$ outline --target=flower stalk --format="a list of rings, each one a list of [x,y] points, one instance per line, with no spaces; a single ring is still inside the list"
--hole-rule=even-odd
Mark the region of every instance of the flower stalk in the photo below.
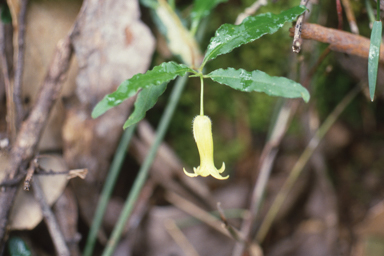
[[[204,89],[203,78],[204,77],[200,76],[201,86],[200,109],[200,115],[196,116],[193,121],[193,135],[199,152],[200,158],[200,166],[196,168],[193,167],[194,173],[189,173],[183,168],[185,174],[190,177],[195,177],[199,176],[206,177],[210,175],[217,179],[222,180],[227,179],[230,175],[224,176],[220,175],[225,171],[225,163],[223,162],[222,166],[219,170],[215,167],[213,157],[213,147],[212,124],[210,118],[204,114],[203,99]]]

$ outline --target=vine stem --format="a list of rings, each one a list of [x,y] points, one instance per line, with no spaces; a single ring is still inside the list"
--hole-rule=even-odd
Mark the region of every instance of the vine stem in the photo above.
[[[156,137],[154,142],[150,149],[150,150],[141,167],[128,196],[123,209],[102,255],[104,256],[108,256],[112,255],[117,244],[120,239],[123,230],[126,222],[130,215],[141,190],[147,178],[149,170],[156,155],[158,148],[160,145],[168,128],[170,122],[179,100],[182,92],[185,86],[188,76],[186,76],[178,78],[174,87],[173,88],[169,101],[164,112],[162,116],[156,133]]]
[[[377,0],[377,21],[380,21],[380,0]]]
[[[200,103],[200,115],[203,116],[204,114],[204,103],[203,105],[204,87],[203,77],[204,76],[200,75],[201,88]]]
[[[93,220],[86,243],[83,256],[90,256],[92,255],[98,232],[101,225],[106,208],[114,187],[122,165],[125,158],[126,151],[128,147],[136,127],[136,125],[133,125],[126,129],[121,139],[119,144],[108,174],[106,181],[101,194]]]

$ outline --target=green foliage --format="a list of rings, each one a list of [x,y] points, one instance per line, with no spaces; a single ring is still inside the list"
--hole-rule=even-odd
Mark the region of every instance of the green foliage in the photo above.
[[[195,32],[199,23],[202,18],[208,16],[212,9],[216,7],[219,3],[227,2],[229,0],[212,0],[206,1],[208,0],[195,0],[194,2],[193,9],[191,13],[192,26],[191,30]]]
[[[166,85],[160,88],[161,84],[169,82],[178,76],[183,76],[189,72],[199,77],[208,77],[217,82],[228,86],[243,92],[263,92],[269,95],[290,98],[302,97],[307,102],[310,98],[308,91],[299,84],[283,77],[272,77],[265,73],[257,70],[249,72],[242,69],[237,70],[232,68],[215,70],[208,75],[204,76],[201,72],[207,61],[213,59],[222,54],[228,53],[242,45],[253,41],[266,34],[273,34],[287,22],[292,21],[307,9],[303,6],[296,6],[277,15],[269,13],[267,13],[245,19],[242,24],[236,26],[228,24],[223,25],[217,30],[215,35],[211,40],[202,64],[198,72],[182,64],[178,64],[174,62],[167,62],[155,67],[150,71],[144,74],[138,74],[123,82],[116,91],[104,97],[104,99],[97,104],[92,113],[92,117],[96,118],[111,108],[118,105],[123,101],[138,92],[138,90],[143,89],[139,96],[135,105],[135,110],[123,126],[125,128],[139,121],[144,118],[145,114],[157,101],[159,96],[164,92]],[[194,8],[192,12],[192,21],[199,21],[201,17],[207,15],[213,7],[226,0],[205,1],[196,0]]]
[[[138,89],[145,88],[152,86],[159,86],[174,79],[178,76],[184,76],[186,73],[191,72],[195,73],[195,71],[186,66],[182,64],[178,64],[174,62],[165,62],[149,71],[144,74],[136,74],[131,78],[125,81],[118,87],[116,91],[112,93],[107,95],[97,104],[92,113],[92,117],[96,118],[104,113],[108,110],[122,103],[123,101],[137,93]]]
[[[373,102],[376,86],[377,76],[379,60],[380,55],[380,51],[382,32],[382,22],[380,21],[374,21],[371,36],[369,53],[368,60],[368,77],[370,96],[370,97]]]
[[[239,25],[224,24],[216,31],[215,35],[211,40],[206,52],[203,62],[202,67],[204,67],[207,61],[213,59],[222,54],[225,54],[242,45],[253,41],[266,34],[273,34],[287,22],[291,22],[307,9],[303,6],[296,6],[277,15],[269,13],[262,14],[257,16],[251,16],[247,18]]]
[[[1,4],[0,5],[1,11],[0,16],[1,14],[1,21],[4,23],[10,23],[12,22],[12,18],[8,5],[5,3]]]
[[[133,112],[125,123],[123,128],[125,129],[130,126],[138,122],[144,118],[146,114],[147,111],[153,107],[156,103],[158,99],[163,93],[167,87],[167,83],[164,83],[158,86],[151,86],[143,89],[139,94],[136,100],[135,104],[135,108]]]
[[[257,70],[251,72],[241,69],[237,70],[232,68],[226,69],[219,69],[214,71],[207,75],[209,77],[216,82],[230,86],[231,88],[245,92],[250,92],[254,91],[259,92],[263,92],[271,96],[279,96],[289,98],[293,98],[302,97],[307,103],[310,97],[310,96],[308,91],[298,83],[292,80],[282,77],[272,77],[265,73],[261,71]]]
[[[8,242],[8,247],[9,255],[12,256],[28,256],[32,255],[31,251],[22,239],[18,237],[11,237]]]

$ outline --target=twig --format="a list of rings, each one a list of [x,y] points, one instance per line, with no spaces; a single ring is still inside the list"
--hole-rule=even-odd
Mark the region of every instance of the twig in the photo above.
[[[220,202],[218,202],[217,205],[218,210],[220,218],[223,223],[225,228],[227,229],[229,233],[235,241],[242,243],[246,243],[245,239],[242,237],[241,236],[239,232],[231,225],[229,223],[225,215]]]
[[[346,13],[347,18],[349,22],[350,28],[352,33],[357,34],[359,34],[359,30],[357,25],[356,22],[355,16],[354,14],[349,0],[342,0],[342,3],[344,7],[344,9]]]
[[[197,252],[193,246],[188,240],[172,219],[169,219],[165,220],[164,225],[166,229],[170,235],[184,252],[186,256],[199,256],[198,252]]]
[[[33,175],[34,174],[36,169],[38,165],[37,163],[37,159],[35,157],[35,159],[31,161],[30,165],[27,171],[27,174],[24,183],[24,188],[23,188],[25,191],[29,191],[30,190],[30,186]]]
[[[338,18],[338,29],[341,30],[342,30],[343,26],[343,18],[342,11],[341,0],[336,0],[336,7]]]
[[[36,199],[40,205],[44,219],[46,223],[52,239],[57,253],[61,256],[70,256],[69,250],[65,242],[65,240],[61,232],[58,224],[53,213],[50,208],[50,207],[46,201],[43,190],[42,191],[39,179],[34,179],[33,183],[33,188],[34,194]]]
[[[329,46],[331,50],[341,52],[358,56],[368,58],[370,44],[370,40],[368,38],[342,31],[330,28],[328,28],[315,24],[305,23],[302,27],[302,39],[308,39],[315,40],[321,42],[330,44]],[[380,48],[380,61],[384,64],[384,45],[383,42]],[[290,31],[293,36],[293,30],[291,27]]]
[[[59,42],[47,75],[45,79],[37,100],[28,118],[22,125],[11,152],[11,157],[8,171],[10,180],[17,176],[21,170],[25,169],[29,162],[35,155],[36,149],[50,112],[60,93],[62,82],[68,69],[72,54],[72,50],[69,36]],[[0,248],[4,247],[8,223],[8,216],[16,194],[17,187],[10,187],[0,192]]]
[[[10,79],[10,72],[6,55],[6,51],[5,40],[6,42],[5,33],[5,25],[2,23],[0,23],[0,56],[3,75],[6,94],[6,100],[7,112],[6,117],[7,127],[7,131],[11,144],[13,144],[16,138],[16,113],[13,95],[13,90],[12,85]]]
[[[21,95],[22,78],[24,66],[24,62],[25,28],[25,22],[26,12],[28,0],[20,0],[20,10],[17,19],[18,20],[17,24],[17,28],[14,27],[14,71],[13,98],[15,106],[16,114],[15,120],[16,122],[16,129],[19,130],[23,117],[23,109]]]
[[[80,256],[81,254],[78,247],[78,243],[81,239],[81,235],[77,232],[78,216],[78,207],[76,199],[74,194],[71,189],[67,187],[59,198],[55,203],[52,208],[62,233],[70,252],[70,256]]]
[[[22,172],[12,179],[7,179],[3,180],[0,184],[0,188],[1,187],[18,186],[20,183],[24,178],[26,174],[26,172]]]
[[[165,196],[166,200],[171,203],[175,206],[180,209],[201,221],[217,231],[230,238],[232,238],[232,237],[227,230],[222,227],[220,221],[215,217],[191,202],[187,200],[172,192],[167,192]]]
[[[267,0],[259,0],[257,1],[256,1],[249,7],[244,10],[244,12],[240,13],[237,17],[236,22],[235,20],[235,25],[238,25],[243,22],[243,20],[249,16],[253,15],[260,7],[265,5],[267,4]]]
[[[304,12],[303,14],[298,17],[296,22],[294,34],[294,37],[292,45],[292,51],[295,53],[299,53],[301,49],[302,42],[301,35],[302,27],[305,14]],[[308,0],[301,0],[300,5],[302,5],[306,6],[308,2]]]
[[[327,57],[330,52],[330,47],[328,46],[321,54],[318,59],[314,65],[309,71],[307,75],[305,81],[304,79],[303,85],[304,87],[309,88],[309,84],[313,76],[316,72],[318,68],[325,58]]]
[[[310,159],[315,150],[324,136],[339,116],[361,89],[360,84],[350,91],[336,107],[332,113],[328,117],[317,131],[308,144],[306,148],[296,163],[283,186],[276,197],[263,222],[257,234],[256,239],[259,243],[262,243],[278,212],[282,204],[285,200],[292,187],[301,173],[309,159]]]
[[[252,243],[251,243],[241,235],[239,231],[231,225],[229,223],[226,217],[225,216],[224,210],[222,209],[221,204],[219,201],[217,204],[218,211],[221,219],[225,227],[234,239],[239,243],[247,246],[249,251],[250,256],[262,256],[263,252],[261,248],[258,244]]]
[[[269,179],[273,164],[274,161],[278,152],[278,147],[284,135],[293,114],[297,110],[298,103],[294,101],[286,101],[279,111],[275,124],[270,137],[263,150],[261,155],[258,168],[259,172],[259,176],[254,187],[252,194],[250,209],[250,213],[243,223],[242,222],[241,232],[246,239],[249,240],[253,223],[257,216],[259,211],[266,186]],[[242,255],[245,248],[245,244],[239,243],[235,247],[233,253],[234,256],[238,256]]]

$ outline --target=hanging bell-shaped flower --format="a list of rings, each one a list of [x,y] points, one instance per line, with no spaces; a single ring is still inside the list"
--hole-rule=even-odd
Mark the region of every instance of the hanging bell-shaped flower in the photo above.
[[[214,178],[222,180],[226,179],[230,176],[228,175],[224,177],[220,175],[225,169],[225,165],[223,161],[222,167],[218,170],[214,165],[213,154],[213,141],[212,134],[211,121],[209,117],[204,115],[200,115],[195,117],[193,121],[193,133],[198,149],[200,157],[200,166],[194,169],[194,173],[190,173],[186,172],[185,168],[183,169],[186,175],[190,177],[194,177],[201,176],[206,177],[211,174]]]

